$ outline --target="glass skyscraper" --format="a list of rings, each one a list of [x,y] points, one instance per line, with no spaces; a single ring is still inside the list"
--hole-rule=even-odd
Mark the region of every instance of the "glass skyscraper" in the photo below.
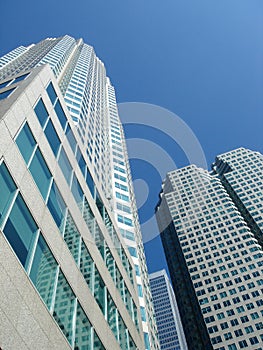
[[[181,322],[177,304],[173,290],[167,274],[165,270],[161,270],[150,274],[150,282],[152,294],[155,313],[160,345],[161,350],[187,350],[187,346]]]
[[[21,46],[0,58],[1,146],[0,150],[1,162],[1,215],[0,222],[3,242],[15,252],[27,275],[33,284],[70,345],[73,349],[159,349],[146,264],[123,131],[118,114],[114,89],[107,75],[104,65],[90,46],[67,35],[59,38],[49,38],[27,47]],[[52,345],[45,348],[64,348]]]
[[[262,349],[263,337],[263,273],[262,228],[263,200],[263,158],[260,153],[241,148],[218,156],[210,173],[193,165],[167,173],[156,212],[162,240],[187,342],[189,349],[210,349],[225,350],[248,349]]]

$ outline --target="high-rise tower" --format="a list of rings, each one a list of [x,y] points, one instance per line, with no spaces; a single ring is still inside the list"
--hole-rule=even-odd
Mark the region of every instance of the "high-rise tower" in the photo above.
[[[245,349],[259,349],[263,341],[263,300],[262,296],[263,274],[263,254],[259,232],[262,213],[262,155],[242,148],[217,157],[212,173],[192,165],[168,173],[163,186],[156,212],[162,240],[189,349],[218,349],[222,350]]]
[[[150,282],[154,306],[155,313],[158,332],[160,345],[161,350],[187,350],[187,346],[176,300],[170,281],[165,270],[161,270],[150,274]]]
[[[83,264],[81,252],[87,248],[87,255],[91,248],[76,242],[74,226],[83,225],[83,219],[94,240],[100,252],[115,283],[119,287],[120,293],[133,320],[141,319],[136,323],[144,340],[145,346],[140,345],[140,341],[128,340],[131,335],[126,322],[120,319],[111,325],[121,348],[159,349],[149,286],[149,282],[129,167],[124,136],[118,113],[114,89],[111,84],[103,64],[96,55],[92,47],[67,35],[59,38],[47,38],[39,43],[25,47],[21,46],[0,59],[0,97],[3,116],[9,111],[13,118],[9,117],[10,122],[5,122],[7,129],[19,119],[12,134],[12,140],[19,149],[27,165],[28,172],[36,183],[49,211],[63,235],[69,240],[68,244],[78,267],[83,269],[84,278],[90,276],[89,269],[94,274],[91,287],[93,295],[97,289],[100,296],[96,298],[107,321],[115,317],[104,314],[118,309],[117,302],[107,298],[107,283],[104,279],[104,270],[97,271],[94,267],[86,268]],[[135,267],[135,275],[130,279],[138,281],[134,285],[136,292],[129,290],[129,284],[116,263],[114,250],[117,254],[124,268],[131,274],[131,266]],[[67,199],[71,192],[81,213],[82,219],[72,215]],[[31,122],[27,118],[27,114],[19,117],[15,115],[21,99],[21,104],[20,113],[25,107],[36,120]],[[10,171],[7,159],[4,166],[10,179],[16,176],[16,170]],[[110,242],[104,239],[104,230],[97,225],[104,225],[111,238]],[[23,154],[24,144],[32,148],[29,158]],[[35,285],[41,286],[44,278],[38,277]],[[18,191],[23,182],[14,180]],[[120,329],[124,329],[125,339],[118,335]],[[132,256],[132,261],[126,252],[125,242]],[[55,274],[54,287],[60,281]],[[78,242],[82,242],[82,233],[78,226],[80,237]],[[44,243],[52,249],[52,241]],[[108,301],[103,307],[99,299]],[[96,259],[91,259],[93,266],[97,266]],[[43,173],[40,177],[38,167],[42,167]],[[67,187],[59,189],[64,180]],[[139,295],[139,306],[137,311],[136,299]],[[77,314],[72,311],[74,324]],[[55,175],[61,171],[61,175],[55,180]],[[44,262],[40,270],[45,271]],[[74,330],[70,341],[74,341]],[[42,65],[50,65],[51,70]],[[26,95],[29,105],[24,101]],[[65,220],[64,209],[68,215]],[[28,258],[34,260],[34,254]],[[5,159],[4,151],[0,154]],[[46,152],[45,147],[52,150]],[[123,237],[119,239],[119,231]],[[87,189],[91,197],[86,194]],[[34,210],[30,215],[34,216]]]

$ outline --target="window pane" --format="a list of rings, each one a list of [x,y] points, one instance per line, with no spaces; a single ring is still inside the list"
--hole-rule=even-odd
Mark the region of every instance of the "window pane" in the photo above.
[[[105,347],[103,346],[101,341],[95,331],[94,332],[94,339],[93,350],[105,350]]]
[[[35,286],[46,305],[50,309],[54,287],[57,265],[58,267],[56,260],[55,260],[42,235],[40,235],[37,245],[30,273],[30,277]]]
[[[84,198],[84,204],[83,217],[87,225],[92,236],[96,235],[95,234],[95,220],[94,215],[90,206],[86,198]]]
[[[16,139],[16,142],[23,157],[27,165],[32,154],[36,144],[36,142],[27,123],[25,123],[24,127],[23,127],[18,136]]]
[[[55,90],[51,81],[50,84],[48,86],[46,90],[51,101],[54,106],[54,103],[57,97]]]
[[[63,224],[65,216],[66,207],[61,195],[55,183],[53,182],[50,193],[47,205],[53,218],[57,225],[60,230],[61,231],[63,227]]]
[[[75,345],[74,349],[77,350],[84,350],[84,349],[88,350],[92,348],[91,345],[91,325],[87,317],[79,303],[77,303],[76,327],[75,334]]]
[[[87,168],[87,173],[86,182],[91,193],[92,197],[94,197],[94,189],[95,187],[93,179],[88,169]]]
[[[72,173],[72,168],[68,158],[65,152],[63,146],[60,153],[58,162],[65,178],[68,184],[70,184],[71,177]]]
[[[95,269],[95,273],[94,286],[94,295],[97,302],[103,314],[105,315],[105,286],[104,282],[101,277],[99,272],[96,267]]]
[[[0,94],[0,100],[4,99],[10,95],[15,89],[16,88],[11,88],[13,89],[10,89],[1,93]]]
[[[64,131],[65,128],[65,124],[66,126],[67,119],[60,102],[58,99],[55,106],[55,108],[54,108],[61,125]]]
[[[27,74],[24,74],[16,78],[15,79],[13,83],[16,83],[20,81],[25,79],[29,74],[30,73],[25,73]]]
[[[15,194],[16,189],[17,189],[15,184],[12,179],[10,174],[4,163],[2,163],[0,167],[0,224],[2,223],[5,217],[7,211]]]
[[[59,272],[58,283],[56,293],[55,303],[53,315],[56,321],[64,334],[68,340],[71,345],[72,343],[73,317],[75,296],[72,290],[64,276],[62,272]]]
[[[84,159],[80,151],[79,150],[78,148],[76,159],[77,157],[78,164],[82,173],[84,178],[85,178],[86,168],[86,164]]]
[[[0,84],[0,89],[1,89],[7,86],[12,80],[13,79],[9,80],[5,82]]]
[[[46,198],[52,176],[42,155],[39,149],[40,148],[37,148],[29,168],[34,179],[45,201]]]
[[[17,197],[3,231],[5,235],[22,264],[26,269],[28,262],[29,258],[29,254],[32,248],[35,239],[35,235],[38,229],[38,228],[25,203],[20,194]]]
[[[34,109],[34,110],[39,121],[42,127],[43,127],[48,117],[48,113],[43,101],[41,97],[40,99]]]
[[[80,210],[82,211],[83,201],[83,196],[84,194],[82,189],[75,175],[74,173],[73,178],[71,189],[76,202]]]
[[[114,303],[112,298],[108,291],[107,292],[107,320],[110,327],[115,336],[115,337],[118,341],[117,323],[117,314],[116,310],[117,310],[115,303]]]
[[[85,280],[91,291],[92,291],[93,273],[94,267],[94,263],[84,243],[82,241],[81,250],[80,269],[81,272],[84,277]]]
[[[66,131],[66,136],[67,138],[71,148],[74,154],[75,154],[76,146],[77,145],[76,140],[74,136],[70,126],[68,124]]]
[[[53,125],[52,121],[50,120],[49,120],[46,127],[44,132],[46,136],[52,150],[56,158],[56,156],[57,156],[60,144],[60,141],[58,136]]]
[[[78,263],[79,251],[80,235],[72,218],[70,214],[68,213],[66,221],[65,229],[64,234],[64,239],[71,253],[74,258],[75,262]]]

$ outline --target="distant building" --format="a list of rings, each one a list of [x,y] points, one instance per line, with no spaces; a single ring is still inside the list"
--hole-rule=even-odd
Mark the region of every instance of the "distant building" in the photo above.
[[[6,349],[22,348],[55,349],[132,349],[158,350],[159,346],[153,314],[149,281],[123,130],[118,113],[114,89],[106,73],[105,67],[90,45],[66,35],[58,38],[49,38],[27,47],[21,46],[0,58],[0,172],[1,176],[0,193],[0,226],[2,247],[0,256],[2,269],[10,268],[1,280],[12,280],[13,286],[5,284],[5,297],[0,304],[0,310],[9,317],[1,323],[0,346]],[[29,326],[25,332],[16,326],[24,312],[24,323]],[[10,307],[13,299],[19,300],[23,311],[18,307]],[[7,287],[15,290],[12,295]],[[37,296],[36,289],[44,302]],[[16,270],[18,275],[11,275]],[[1,283],[0,290],[4,290]]]
[[[165,269],[157,272],[150,274],[150,282],[157,325],[159,339],[160,345],[161,350],[187,350],[187,347],[185,338],[176,301],[174,293]]]
[[[262,238],[263,191],[263,157],[260,153],[241,148],[216,157],[211,173],[192,165],[168,173],[163,185],[156,211],[157,219],[180,314],[188,346],[190,350],[206,349],[229,350],[243,349],[256,350],[262,349],[263,337],[263,261]]]

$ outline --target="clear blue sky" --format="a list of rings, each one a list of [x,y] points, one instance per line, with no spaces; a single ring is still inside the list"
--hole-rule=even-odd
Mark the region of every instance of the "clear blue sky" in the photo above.
[[[263,4],[261,0],[105,0],[77,0],[73,1],[51,0],[40,2],[30,0],[3,1],[0,5],[1,16],[0,29],[0,56],[20,45],[28,45],[47,37],[54,37],[66,34],[82,38],[94,47],[97,54],[106,65],[107,72],[116,89],[118,102],[143,102],[155,104],[168,109],[178,115],[191,127],[202,146],[209,165],[214,159],[215,155],[242,146],[263,152],[262,136],[263,132]],[[150,272],[165,265],[159,239],[146,244],[146,250]],[[153,192],[151,204],[145,209],[145,213],[152,212],[157,200],[157,195],[160,189],[160,179],[148,180]],[[177,165],[188,165],[184,157],[175,151],[176,147],[167,139],[166,146],[171,154],[178,158]],[[141,164],[133,162],[133,172],[137,178],[144,169]],[[127,136],[134,135],[134,130],[127,130]],[[157,252],[160,258],[156,259]]]

